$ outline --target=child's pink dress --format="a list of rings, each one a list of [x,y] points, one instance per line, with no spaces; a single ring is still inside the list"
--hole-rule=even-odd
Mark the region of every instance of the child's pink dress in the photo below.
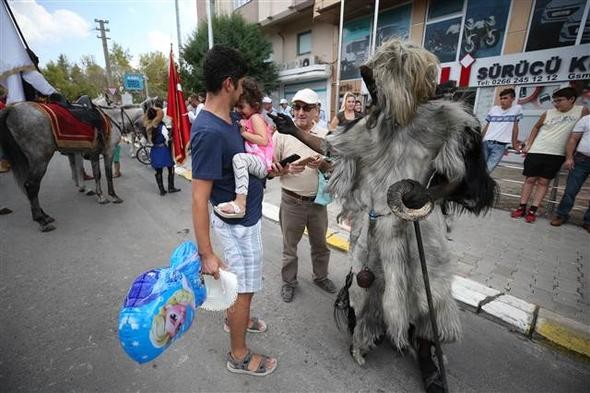
[[[268,140],[267,146],[259,145],[255,144],[245,140],[245,148],[246,152],[254,155],[260,158],[265,165],[269,172],[272,166],[274,149],[272,135],[272,127],[262,118],[266,127],[266,133]],[[254,133],[252,122],[253,116],[261,116],[258,114],[254,114],[244,121],[246,131],[250,133]]]

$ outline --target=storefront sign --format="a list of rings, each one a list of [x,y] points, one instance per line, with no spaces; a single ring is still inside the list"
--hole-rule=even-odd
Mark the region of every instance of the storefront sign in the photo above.
[[[478,59],[472,64],[469,82],[469,87],[484,87],[506,85],[514,85],[537,84],[551,82],[559,82],[590,79],[590,44],[522,53]]]

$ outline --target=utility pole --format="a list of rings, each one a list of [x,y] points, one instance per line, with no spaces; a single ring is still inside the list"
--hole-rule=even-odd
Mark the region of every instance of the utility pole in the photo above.
[[[108,88],[114,87],[113,85],[111,69],[107,42],[110,38],[106,37],[106,32],[110,32],[109,28],[105,28],[105,24],[109,24],[109,20],[94,19],[95,23],[99,23],[99,27],[94,29],[102,33],[96,38],[100,38],[102,41],[104,55],[105,59],[105,63],[107,79]]]

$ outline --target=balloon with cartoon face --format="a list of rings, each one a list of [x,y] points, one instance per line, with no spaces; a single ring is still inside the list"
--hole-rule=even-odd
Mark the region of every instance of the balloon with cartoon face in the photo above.
[[[125,299],[119,315],[119,337],[121,345],[126,353],[134,360],[140,363],[151,361],[165,351],[171,343],[180,338],[191,326],[197,309],[204,301],[206,297],[206,291],[202,281],[200,272],[201,266],[195,243],[186,241],[174,250],[169,268],[159,268],[150,270],[143,273],[134,280]]]

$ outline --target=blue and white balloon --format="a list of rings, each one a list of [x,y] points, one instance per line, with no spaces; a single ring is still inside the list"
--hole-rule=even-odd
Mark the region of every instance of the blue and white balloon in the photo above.
[[[173,251],[170,262],[170,267],[153,269],[143,273],[134,280],[125,299],[119,315],[119,340],[125,352],[134,360],[140,363],[149,362],[165,351],[173,342],[177,340],[190,328],[198,307],[206,300],[206,292],[201,275],[201,265],[196,246],[193,242],[187,241],[180,245]]]

